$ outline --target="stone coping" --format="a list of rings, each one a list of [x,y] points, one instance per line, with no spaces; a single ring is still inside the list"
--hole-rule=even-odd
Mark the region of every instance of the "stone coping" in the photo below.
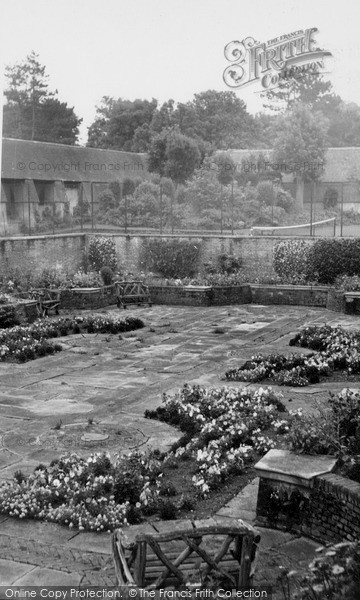
[[[337,462],[336,458],[332,456],[318,455],[314,456],[310,455],[303,455],[296,454],[288,450],[272,449],[254,466],[260,478],[265,479],[276,480],[311,488],[314,484],[314,478],[320,475],[332,472]]]
[[[331,286],[323,285],[306,285],[284,284],[264,284],[250,283],[246,285],[248,285],[252,288],[261,289],[268,289],[266,288],[285,290],[296,290],[303,291],[307,290],[322,291],[326,292],[330,289],[336,289]]]

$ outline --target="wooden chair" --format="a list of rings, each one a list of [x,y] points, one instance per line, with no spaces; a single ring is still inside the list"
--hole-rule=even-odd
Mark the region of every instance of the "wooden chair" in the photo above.
[[[164,588],[168,585],[189,585],[189,581],[194,578],[206,583],[208,575],[235,588],[250,585],[254,574],[257,545],[260,540],[258,533],[249,525],[240,520],[228,518],[218,519],[211,518],[203,521],[175,521],[169,532],[169,522],[158,522],[154,523],[159,532],[147,524],[143,533],[138,533],[133,540],[125,534],[133,528],[116,530],[112,537],[113,554],[117,579],[120,586],[127,585],[155,589]],[[160,531],[165,525],[166,531]]]

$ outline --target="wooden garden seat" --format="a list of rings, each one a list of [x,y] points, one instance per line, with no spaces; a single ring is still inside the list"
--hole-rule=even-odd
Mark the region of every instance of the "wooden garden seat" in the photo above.
[[[57,290],[51,290],[46,288],[44,289],[38,289],[30,290],[29,295],[30,298],[36,300],[36,304],[37,312],[40,317],[48,316],[50,310],[54,310],[56,315],[60,314],[59,313],[60,301],[60,292]]]
[[[126,309],[128,304],[139,304],[137,305],[146,304],[152,307],[149,290],[148,286],[141,281],[116,281],[115,284],[117,300],[117,306]]]
[[[251,526],[238,519],[225,518],[221,519],[210,518],[200,521],[155,522],[153,526],[146,524],[144,530],[131,539],[126,535],[133,528],[117,529],[113,534],[112,543],[116,574],[119,585],[128,585],[155,589],[164,588],[168,585],[186,585],[197,573],[203,582],[206,576],[215,576],[234,588],[251,585],[255,564],[256,551],[260,536]]]

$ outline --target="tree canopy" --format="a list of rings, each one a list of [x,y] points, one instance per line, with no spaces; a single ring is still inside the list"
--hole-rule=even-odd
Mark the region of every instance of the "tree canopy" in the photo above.
[[[301,210],[303,206],[304,181],[315,181],[321,177],[325,163],[326,141],[326,135],[328,123],[321,113],[313,112],[305,105],[297,104],[281,118],[279,130],[274,146],[272,159],[282,173],[293,173],[297,184],[296,197],[296,207]]]
[[[12,66],[7,66],[5,72],[8,84],[4,92],[6,100],[4,107],[3,134],[6,137],[54,142],[66,144],[75,144],[79,134],[79,126],[82,120],[77,117],[73,109],[68,106],[66,102],[61,102],[56,98],[57,92],[48,91],[48,78],[45,67],[39,62],[37,53],[32,51],[25,60]]]

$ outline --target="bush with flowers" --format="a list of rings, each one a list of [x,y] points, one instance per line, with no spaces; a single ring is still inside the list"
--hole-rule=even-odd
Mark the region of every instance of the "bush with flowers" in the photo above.
[[[264,355],[256,355],[239,367],[228,370],[225,374],[226,380],[256,382],[267,380],[278,385],[303,386],[319,382],[321,377],[328,376],[339,370],[345,371],[349,375],[360,374],[360,330],[351,331],[340,327],[332,327],[326,325],[306,327],[290,340],[289,346],[298,346],[310,348],[316,352],[306,354],[290,354],[286,356],[282,354]]]
[[[11,327],[0,331],[0,361],[24,362],[38,357],[60,351],[62,348],[60,344],[53,344],[46,340],[50,338],[56,338],[70,333],[77,334],[83,331],[90,333],[108,333],[115,334],[133,330],[144,327],[143,321],[135,317],[129,317],[123,318],[114,314],[94,314],[71,318],[62,317],[51,320],[39,320],[30,325]]]
[[[108,454],[93,454],[87,459],[72,454],[53,461],[49,466],[39,465],[29,477],[20,477],[18,473],[15,481],[0,483],[0,512],[21,518],[31,518],[55,522],[82,530],[111,531],[120,526],[137,520],[139,514],[148,512],[157,501],[161,466],[155,455],[140,453],[135,451],[126,456],[118,456],[113,463]]]
[[[196,458],[197,468],[192,480],[199,494],[203,496],[218,486],[230,475],[243,472],[245,464],[253,460],[256,453],[263,454],[276,445],[277,435],[287,431],[288,425],[280,417],[285,408],[281,401],[281,395],[275,393],[271,388],[255,390],[244,388],[240,389],[226,388],[206,388],[196,385],[185,384],[178,394],[171,396],[163,395],[163,405],[153,411],[145,411],[146,418],[155,418],[177,426],[184,432],[184,436],[173,448],[166,460],[170,461],[190,454]]]
[[[360,393],[347,388],[336,394],[330,393],[327,405],[323,406],[319,405],[316,412],[310,416],[303,415],[299,413],[295,415],[292,421],[291,428],[287,436],[287,441],[291,449],[297,452],[309,454],[336,454],[345,465],[345,472],[353,461],[352,456],[357,457],[360,453]]]
[[[305,575],[301,575],[295,571],[283,568],[278,580],[285,599],[297,598],[299,600],[351,600],[358,600],[359,596],[360,576],[360,541],[351,542],[346,541],[317,548],[318,555],[309,565]]]

